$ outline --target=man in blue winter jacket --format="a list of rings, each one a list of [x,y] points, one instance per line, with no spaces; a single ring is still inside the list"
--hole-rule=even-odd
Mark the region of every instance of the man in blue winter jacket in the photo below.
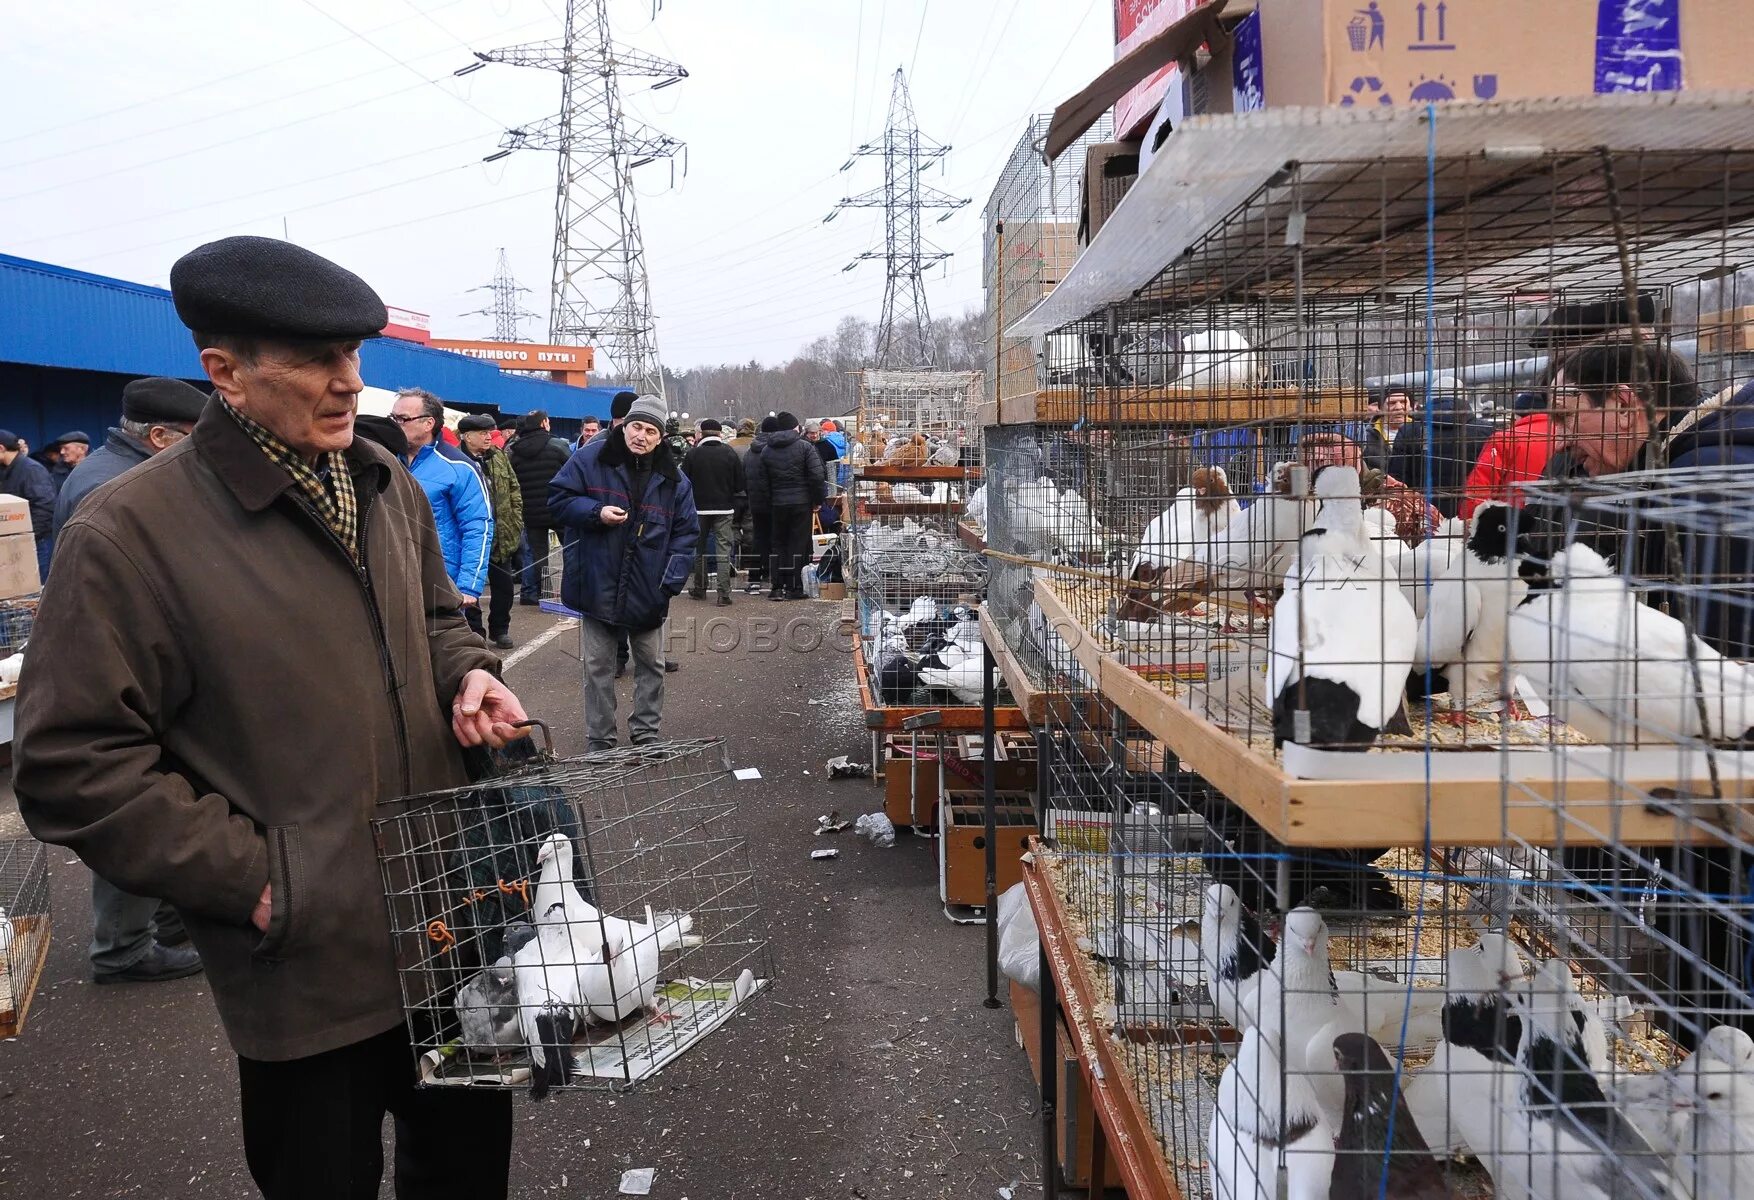
[[[490,502],[480,475],[468,461],[457,462],[437,451],[444,406],[437,397],[421,389],[405,389],[399,392],[391,414],[408,441],[410,470],[423,489],[431,505],[448,575],[462,596],[464,608],[478,605],[485,582],[494,533]]]
[[[617,636],[626,631],[636,669],[634,703],[628,724],[629,741],[636,746],[659,740],[665,677],[663,627],[671,599],[685,588],[692,566],[699,526],[692,489],[663,440],[667,410],[661,398],[647,395],[635,399],[623,421],[575,453],[554,479],[547,499],[551,517],[563,532],[562,601],[581,615],[584,667],[585,711],[589,752],[606,751],[617,745],[615,680]]]

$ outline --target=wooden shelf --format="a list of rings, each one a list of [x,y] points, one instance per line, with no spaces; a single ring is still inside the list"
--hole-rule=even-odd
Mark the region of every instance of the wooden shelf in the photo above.
[[[1001,398],[996,404],[997,425],[1042,424],[1070,425],[1082,421],[1085,427],[1103,428],[1119,425],[1218,427],[1300,418],[1333,421],[1367,418],[1363,391],[1266,387],[1218,391],[1175,387],[1140,388],[1126,386],[1109,389],[1051,388],[1024,395]]]
[[[1105,696],[1177,755],[1182,763],[1247,812],[1272,836],[1289,847],[1332,848],[1424,844],[1428,818],[1433,846],[1502,845],[1509,836],[1537,845],[1567,844],[1672,845],[1678,842],[1717,843],[1723,835],[1707,835],[1680,819],[1647,809],[1643,800],[1655,789],[1675,787],[1675,781],[1617,781],[1574,770],[1561,780],[1518,781],[1513,801],[1499,779],[1431,784],[1415,777],[1393,780],[1311,780],[1288,776],[1277,760],[1212,723],[1124,664],[1072,617],[1052,588],[1037,580],[1034,593],[1049,624]],[[1565,772],[1565,750],[1553,751],[1555,773]],[[1749,780],[1725,781],[1730,793],[1750,787]]]
[[[1068,928],[1063,907],[1050,879],[1032,861],[1023,864],[1023,881],[1059,999],[1062,1016],[1080,1065],[1086,1092],[1091,1098],[1107,1144],[1107,1152],[1121,1176],[1129,1200],[1181,1200],[1153,1128],[1128,1080],[1129,1076],[1107,1033],[1092,983],[1083,969],[1084,957]],[[1040,840],[1034,840],[1031,851],[1040,851]]]
[[[985,537],[976,528],[964,521],[957,521],[956,530],[959,540],[965,545],[979,553],[984,553],[988,547]]]
[[[859,500],[859,515],[863,517],[884,516],[939,516],[947,514],[961,514],[965,504],[959,500],[940,502],[910,502]]]
[[[961,482],[967,479],[978,479],[980,475],[979,467],[890,464],[878,463],[855,469],[854,479],[866,482]]]
[[[872,690],[869,669],[863,654],[863,639],[854,633],[854,664],[866,726],[873,731],[900,732],[904,721],[927,712],[940,712],[942,721],[925,732],[942,730],[977,731],[984,729],[983,710],[980,705],[936,705],[908,706],[888,705],[881,702]],[[1002,705],[995,708],[995,731],[1017,731],[1029,728],[1019,707]]]
[[[1030,678],[1012,649],[1005,642],[997,625],[983,603],[977,611],[983,639],[993,656],[998,668],[1029,727],[1038,727],[1044,723],[1046,711],[1046,695]]]

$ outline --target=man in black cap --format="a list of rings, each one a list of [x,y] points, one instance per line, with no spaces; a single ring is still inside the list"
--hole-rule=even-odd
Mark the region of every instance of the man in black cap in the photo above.
[[[121,421],[109,429],[103,445],[82,459],[62,485],[54,508],[53,531],[56,536],[86,495],[96,488],[181,441],[191,433],[208,399],[204,393],[181,379],[145,378],[131,381],[123,387]]]
[[[555,527],[548,508],[548,490],[554,478],[565,464],[571,452],[565,441],[552,435],[549,416],[543,410],[532,410],[520,418],[517,435],[507,444],[506,453],[521,490],[526,560],[521,583],[521,604],[537,606],[545,589]]]
[[[826,496],[826,469],[821,455],[802,436],[796,416],[783,411],[773,418],[776,429],[760,454],[754,457],[748,485],[752,497],[759,488],[770,509],[771,600],[803,600],[802,569],[811,559],[811,514]]]
[[[28,454],[28,449],[23,440],[10,430],[0,429],[0,493],[17,496],[28,501],[40,577],[46,580],[52,543],[52,520],[57,487],[46,467]]]
[[[730,606],[733,542],[733,522],[738,502],[744,494],[742,457],[722,441],[722,423],[707,417],[699,423],[700,439],[682,459],[682,471],[691,481],[700,527],[700,537],[690,581],[690,594],[696,599],[705,599],[709,558],[715,558],[718,606]]]
[[[75,430],[61,434],[34,455],[48,470],[58,493],[67,478],[88,453],[90,449],[89,436],[82,431]]]
[[[489,609],[484,631],[478,604],[465,610],[472,628],[486,636],[497,649],[512,649],[509,626],[515,586],[512,572],[524,541],[525,520],[519,479],[505,453],[492,444],[495,423],[492,417],[482,414],[472,414],[461,419],[456,427],[463,449],[476,466],[486,485],[493,521],[493,530],[487,574]]]
[[[383,329],[387,310],[363,279],[289,242],[238,236],[200,247],[172,266],[171,293],[215,391],[190,437],[90,493],[69,520],[35,628],[17,712],[16,789],[22,816],[39,839],[68,847],[126,891],[167,899],[184,918],[238,1061],[244,1151],[254,1182],[268,1198],[376,1197],[382,1173],[381,1126],[386,1111],[396,1116],[395,1167],[398,1197],[506,1197],[512,1121],[509,1093],[419,1088],[370,821],[382,801],[466,785],[463,748],[504,745],[526,714],[498,677],[499,661],[467,627],[439,547],[431,510],[416,480],[376,443],[354,435],[360,342]]]
[[[763,419],[751,443],[743,453],[743,465],[746,488],[747,536],[742,541],[742,561],[746,576],[746,592],[757,595],[769,577],[772,525],[771,502],[765,478],[759,471],[759,459],[778,428],[775,415]]]

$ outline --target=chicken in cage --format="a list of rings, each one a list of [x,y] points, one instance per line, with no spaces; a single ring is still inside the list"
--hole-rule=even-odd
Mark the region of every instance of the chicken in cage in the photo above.
[[[30,838],[0,839],[0,1037],[12,1037],[21,1032],[48,956],[52,932],[47,857],[44,846]]]
[[[768,941],[744,839],[735,827],[736,806],[724,792],[730,771],[722,741],[676,741],[564,760],[525,750],[521,762],[470,787],[399,800],[383,806],[373,821],[406,1014],[424,1086],[527,1085],[535,1099],[557,1089],[627,1087],[647,1079],[723,1024],[773,980]]]

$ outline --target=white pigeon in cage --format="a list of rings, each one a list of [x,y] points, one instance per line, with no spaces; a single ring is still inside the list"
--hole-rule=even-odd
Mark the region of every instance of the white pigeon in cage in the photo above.
[[[918,671],[919,684],[930,690],[947,692],[964,704],[977,704],[983,701],[984,667],[981,658],[970,656],[949,667],[920,667]]]
[[[1216,882],[1205,889],[1200,920],[1200,947],[1208,992],[1223,1019],[1239,1031],[1256,1025],[1256,1003],[1261,973],[1273,960],[1278,949],[1253,912],[1243,905],[1232,887]]]
[[[1411,732],[1404,709],[1404,695],[1416,648],[1417,618],[1393,577],[1368,545],[1361,514],[1358,473],[1352,467],[1328,466],[1318,473],[1314,488],[1320,504],[1313,527],[1301,537],[1297,557],[1273,611],[1265,697],[1274,712],[1274,747],[1290,742],[1321,748],[1366,749],[1385,731]]]
[[[1244,1031],[1237,1053],[1220,1078],[1207,1140],[1207,1158],[1214,1200],[1328,1200],[1338,1123],[1329,1118],[1306,1077],[1287,1071],[1271,1040],[1259,1027]],[[1280,1164],[1284,1164],[1284,1191],[1278,1184]]]
[[[0,905],[0,958],[4,958],[9,952],[14,940],[15,932],[13,923],[5,908]]]
[[[1668,1070],[1619,1076],[1610,1092],[1616,1104],[1658,1152],[1669,1157],[1680,1179],[1689,1185],[1694,1200],[1722,1200],[1741,1195],[1754,1179],[1754,1041],[1746,1032],[1727,1024],[1711,1028],[1692,1055]]]
[[[1240,515],[1231,519],[1205,550],[1173,568],[1162,584],[1171,591],[1187,589],[1215,576],[1214,590],[1264,592],[1279,588],[1289,567],[1301,534],[1308,528],[1316,510],[1305,485],[1303,493],[1295,493],[1299,479],[1307,479],[1299,463],[1283,462],[1276,464],[1269,477],[1269,491],[1257,497]]]
[[[1263,355],[1253,349],[1242,334],[1234,330],[1214,330],[1191,333],[1182,340],[1180,372],[1176,380],[1177,385],[1207,389],[1248,388],[1260,384],[1268,375]]]
[[[1366,1032],[1361,1016],[1342,1000],[1334,979],[1328,951],[1328,931],[1324,920],[1314,909],[1299,907],[1286,914],[1278,954],[1271,966],[1263,971],[1255,1003],[1256,1027],[1268,1033],[1288,1070],[1305,1076],[1319,1100],[1324,1117],[1337,1130],[1343,1114],[1344,1081],[1334,1069],[1332,1055],[1333,1039],[1345,1032]]]
[[[565,912],[557,905],[535,923],[536,934],[512,956],[520,1034],[532,1060],[530,1087],[532,1099],[543,1099],[552,1088],[569,1084],[576,1064],[571,1045],[584,1016],[581,954]]]
[[[1475,512],[1465,552],[1431,586],[1427,610],[1418,630],[1411,697],[1419,700],[1426,692],[1426,669],[1430,669],[1430,694],[1448,692],[1452,709],[1461,710],[1477,700],[1504,698],[1503,668],[1508,651],[1506,633],[1509,614],[1527,594],[1527,584],[1518,576],[1510,539],[1510,510],[1497,503],[1483,505]]]
[[[938,603],[928,596],[920,595],[913,600],[907,612],[897,619],[898,630],[903,633],[927,621],[937,618],[939,614]]]
[[[1677,1191],[1671,1169],[1640,1131],[1607,1102],[1596,1073],[1586,1060],[1582,1037],[1575,1022],[1574,984],[1567,964],[1556,957],[1543,966],[1525,988],[1511,992],[1511,1003],[1522,1023],[1515,1071],[1491,1076],[1492,1094],[1460,1105],[1451,1099],[1452,1120],[1493,1178],[1498,1196],[1507,1200],[1606,1200],[1610,1197],[1687,1195],[1684,1189]]]
[[[1179,490],[1169,506],[1147,525],[1137,550],[1129,565],[1129,576],[1138,579],[1142,567],[1150,568],[1154,574],[1197,555],[1208,554],[1214,537],[1224,531],[1242,511],[1231,491],[1227,474],[1221,466],[1195,468],[1188,484]]]
[[[986,526],[986,505],[987,491],[985,483],[973,488],[965,503],[964,514],[976,527],[984,533]]]
[[[1452,947],[1446,954],[1446,983],[1442,1038],[1427,1064],[1405,1085],[1405,1099],[1430,1149],[1439,1156],[1471,1150],[1453,1115],[1462,1106],[1489,1103],[1501,1092],[1508,1095],[1514,1084],[1512,1064],[1521,1036],[1521,1018],[1512,1012],[1504,994],[1507,987],[1522,984],[1526,971],[1519,952],[1502,934],[1483,934],[1479,945]]]
[[[1615,746],[1668,743],[1705,738],[1713,742],[1746,742],[1754,738],[1754,669],[1721,655],[1672,616],[1643,603],[1600,554],[1580,542],[1554,553],[1549,569],[1557,589],[1533,590],[1509,618],[1508,640],[1511,663],[1547,701],[1554,715],[1594,741]]]

